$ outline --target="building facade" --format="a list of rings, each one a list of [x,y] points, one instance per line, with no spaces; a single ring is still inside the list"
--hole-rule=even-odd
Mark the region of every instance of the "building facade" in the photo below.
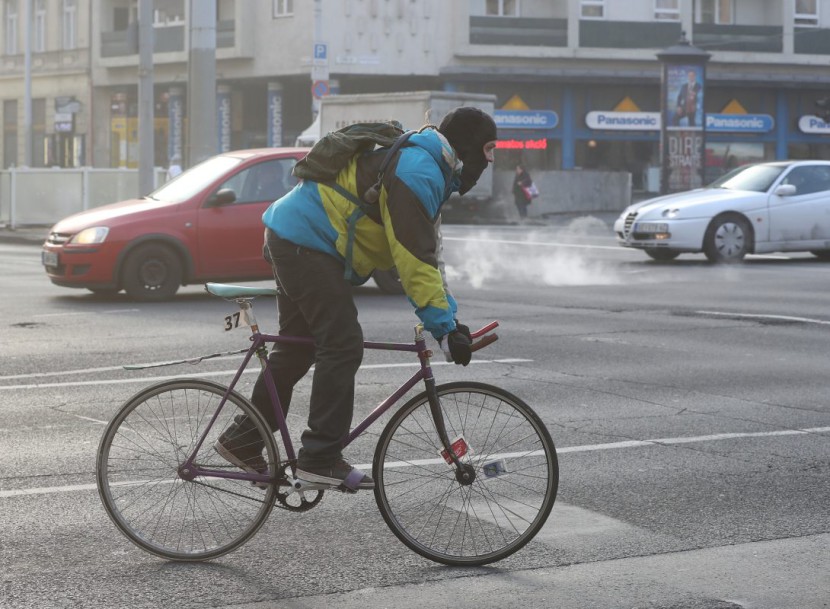
[[[656,190],[660,160],[661,66],[656,54],[685,36],[692,45],[712,55],[705,68],[706,172],[710,178],[736,164],[757,160],[830,157],[829,126],[814,117],[816,100],[830,94],[830,0],[410,0],[216,0],[216,124],[217,150],[290,144],[312,121],[316,98],[332,94],[435,89],[496,94],[501,138],[497,162],[505,169],[518,162],[542,170],[590,168],[631,171],[635,189]],[[32,48],[33,133],[48,147],[72,141],[79,152],[71,161],[103,166],[134,166],[137,162],[137,0],[1,0],[3,9],[0,45],[0,78],[4,134],[2,165],[21,164],[24,4],[28,1],[44,16],[44,42]],[[154,0],[155,159],[159,166],[181,150],[186,137],[190,11],[205,6],[197,0]],[[66,49],[66,20],[73,9],[75,16],[75,47]],[[69,137],[65,111],[67,103],[73,110]],[[44,163],[58,158],[43,150]]]

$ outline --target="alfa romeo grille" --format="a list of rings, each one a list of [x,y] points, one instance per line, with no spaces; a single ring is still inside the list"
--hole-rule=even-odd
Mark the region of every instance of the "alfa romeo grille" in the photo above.
[[[624,233],[626,237],[630,234],[631,228],[637,215],[637,211],[635,211],[628,214],[625,219],[624,224]]]

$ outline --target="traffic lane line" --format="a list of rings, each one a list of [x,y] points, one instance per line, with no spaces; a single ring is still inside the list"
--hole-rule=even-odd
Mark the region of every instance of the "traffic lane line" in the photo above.
[[[659,438],[644,440],[635,440],[558,448],[557,455],[594,452],[598,451],[645,447],[664,446],[750,438],[763,438],[789,436],[821,435],[830,433],[830,427],[817,427],[813,428],[776,430],[765,432],[741,432],[682,437]],[[0,491],[0,499],[36,495],[97,490],[97,485],[93,484],[72,485]],[[389,464],[394,467],[421,466],[425,464],[440,463],[444,462],[442,458]],[[372,463],[354,465],[359,469],[371,469]],[[124,481],[118,485],[140,484],[140,482]],[[500,457],[509,458],[514,453],[505,453]],[[528,456],[528,453],[518,453],[514,456]]]

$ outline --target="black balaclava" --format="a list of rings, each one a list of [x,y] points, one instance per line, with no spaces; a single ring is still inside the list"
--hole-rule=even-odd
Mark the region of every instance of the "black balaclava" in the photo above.
[[[476,183],[488,164],[483,148],[486,143],[497,139],[497,129],[494,120],[486,113],[478,108],[465,106],[456,108],[446,115],[437,130],[444,135],[463,163],[460,178],[459,194],[463,194],[469,191]]]

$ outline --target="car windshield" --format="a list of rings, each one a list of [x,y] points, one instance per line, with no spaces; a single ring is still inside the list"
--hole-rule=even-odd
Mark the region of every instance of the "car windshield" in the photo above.
[[[769,165],[750,165],[738,168],[711,183],[708,187],[757,192],[766,192],[785,169],[785,166]]]
[[[201,191],[208,185],[230,169],[242,162],[242,159],[229,156],[216,156],[205,161],[184,172],[149,195],[148,198],[175,203],[182,202],[189,199]]]

